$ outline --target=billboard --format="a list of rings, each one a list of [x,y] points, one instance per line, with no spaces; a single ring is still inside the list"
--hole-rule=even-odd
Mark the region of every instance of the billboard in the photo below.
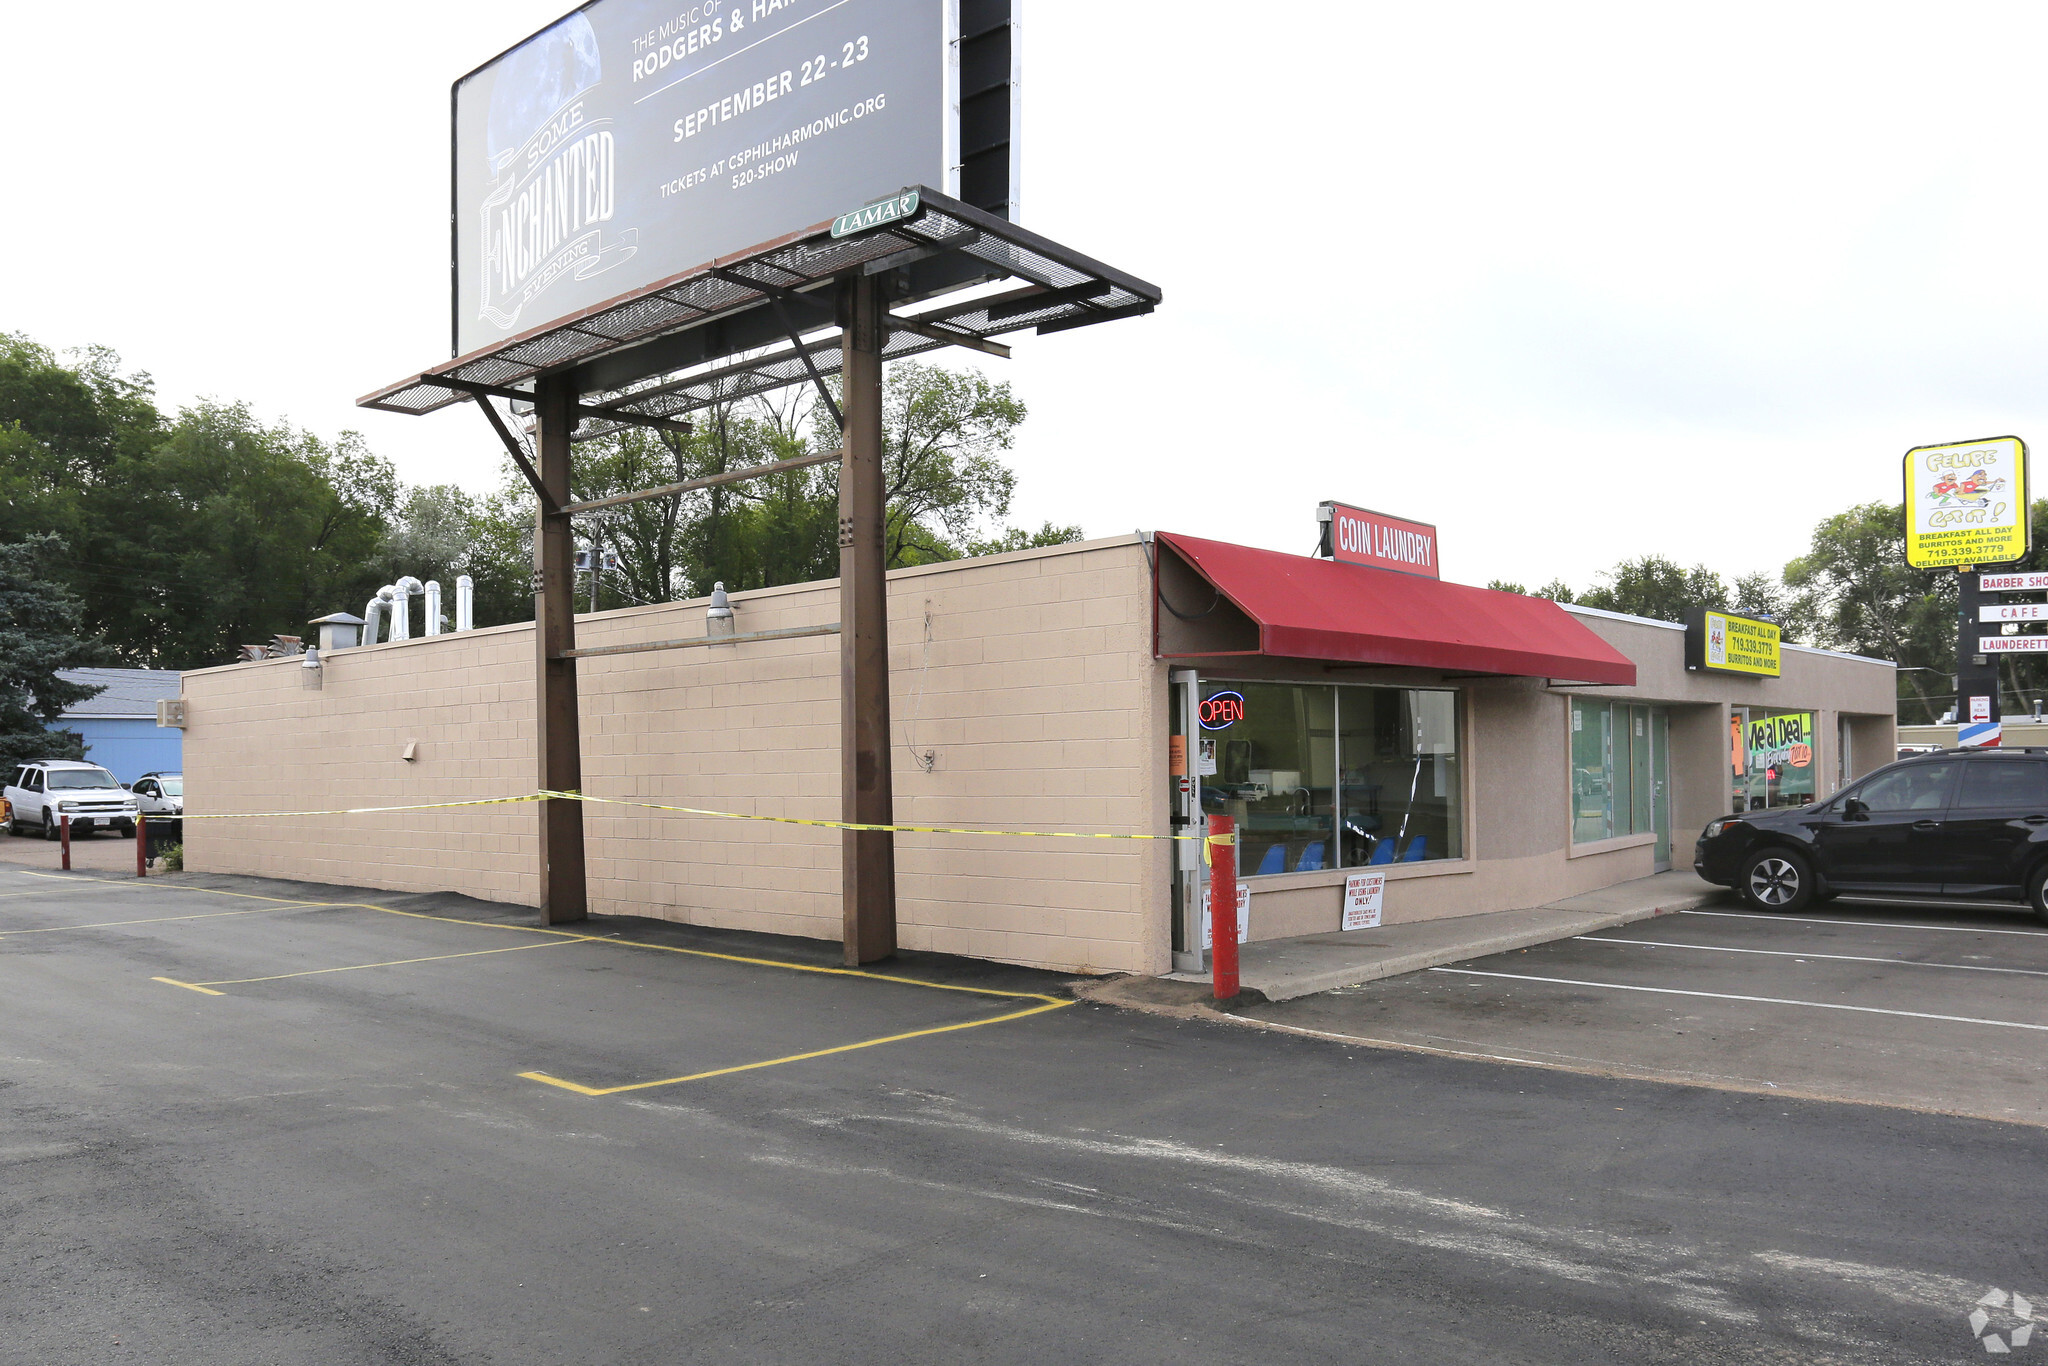
[[[1319,520],[1324,524],[1324,553],[1339,562],[1365,565],[1439,579],[1436,527],[1326,500],[1319,508]]]
[[[947,192],[958,155],[958,0],[594,0],[454,83],[453,186],[454,354],[466,355],[917,184]]]
[[[1915,448],[1904,456],[1906,560],[1911,567],[1926,569],[2013,563],[2027,555],[2030,539],[2027,450],[2020,438],[2006,437]]]
[[[1689,669],[1738,674],[1753,677],[1778,677],[1781,673],[1781,629],[1774,621],[1696,607],[1687,614],[1686,662]]]

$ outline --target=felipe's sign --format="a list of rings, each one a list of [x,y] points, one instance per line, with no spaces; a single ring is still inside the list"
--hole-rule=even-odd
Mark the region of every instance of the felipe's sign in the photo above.
[[[1907,563],[1920,569],[2007,564],[2022,559],[2029,550],[2028,452],[2020,438],[2010,436],[1911,449],[1904,458]]]
[[[1334,502],[1324,502],[1318,512],[1326,528],[1325,552],[1337,561],[1389,569],[1439,579],[1436,527]]]

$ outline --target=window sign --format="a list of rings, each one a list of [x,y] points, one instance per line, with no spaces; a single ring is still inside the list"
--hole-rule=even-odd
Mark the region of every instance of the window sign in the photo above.
[[[1806,805],[1816,799],[1816,713],[1771,713],[1744,711],[1737,719],[1737,772],[1733,796],[1734,810],[1755,810]]]
[[[1202,700],[1199,706],[1199,720],[1203,728],[1211,731],[1225,729],[1245,718],[1245,699],[1241,693],[1226,690],[1209,695]]]

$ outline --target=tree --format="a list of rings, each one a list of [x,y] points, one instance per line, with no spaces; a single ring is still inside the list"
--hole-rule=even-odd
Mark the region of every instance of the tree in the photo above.
[[[83,742],[77,732],[48,730],[66,709],[99,693],[101,687],[69,683],[57,676],[57,671],[101,662],[94,648],[80,635],[81,604],[58,579],[57,571],[68,551],[61,537],[45,534],[0,546],[0,765],[9,768],[35,758],[84,758]]]
[[[1689,609],[1698,606],[1726,610],[1729,606],[1728,590],[1718,574],[1702,564],[1687,570],[1659,555],[1647,555],[1634,560],[1626,560],[1598,576],[1604,582],[1575,597],[1579,605],[1667,622],[1683,622]]]
[[[1957,588],[1954,573],[1913,569],[1904,562],[1904,505],[1875,502],[1856,506],[1823,521],[1813,532],[1809,552],[1787,564],[1782,578],[1792,594],[1786,610],[1797,635],[1816,644],[1893,661],[1901,666],[1900,685],[1910,693],[1916,720],[1936,717],[1946,696],[1938,677],[1953,673],[1957,618]],[[1910,668],[1937,672],[1905,672]]]

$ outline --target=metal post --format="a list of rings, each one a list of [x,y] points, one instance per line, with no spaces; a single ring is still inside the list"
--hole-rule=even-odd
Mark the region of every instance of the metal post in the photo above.
[[[884,531],[884,484],[882,434],[884,300],[881,277],[862,275],[844,284],[842,297],[844,430],[840,493],[842,820],[862,824],[893,824]],[[896,951],[894,837],[891,831],[844,831],[842,839],[843,935],[845,963],[855,966],[888,957]]]
[[[1959,604],[1957,652],[1956,722],[1962,747],[1999,746],[2002,730],[1998,662],[1996,658],[1978,653],[1978,637],[1986,628],[1979,621],[1979,607],[1987,598],[1980,591],[1980,577],[1973,567],[1959,570]],[[1989,721],[1991,730],[1971,732],[1971,727]],[[1988,705],[1988,714],[1977,710]]]
[[[1240,990],[1238,927],[1236,910],[1238,897],[1236,866],[1235,820],[1231,816],[1213,815],[1208,818],[1209,849],[1212,869],[1210,902],[1213,954],[1212,978],[1214,1000],[1228,1001],[1236,997]]]
[[[67,815],[60,815],[59,819],[60,835],[61,871],[71,871],[71,844],[69,823],[71,818]]]
[[[147,841],[146,816],[139,814],[136,821],[136,877],[147,878]]]
[[[538,511],[534,551],[535,622],[538,660],[536,741],[539,786],[547,791],[575,792],[581,789],[579,722],[574,634],[574,548],[570,515],[541,506]],[[581,801],[548,798],[540,802],[540,903],[542,924],[576,923],[588,917]],[[536,387],[536,410],[541,482],[559,508],[571,499],[571,433],[577,420],[575,387],[565,378],[543,377]]]

